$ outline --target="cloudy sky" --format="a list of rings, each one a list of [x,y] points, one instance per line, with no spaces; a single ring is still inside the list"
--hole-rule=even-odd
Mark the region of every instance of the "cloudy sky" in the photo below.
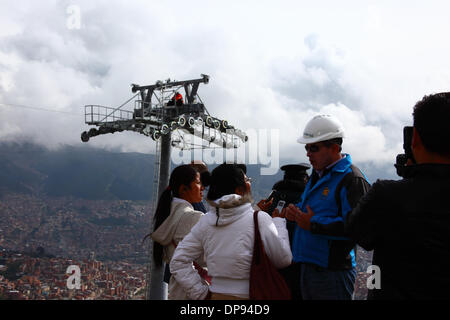
[[[110,1],[0,0],[0,141],[30,140],[54,148],[64,144],[81,145],[80,133],[90,128],[84,124],[84,105],[97,104],[116,107],[132,96],[130,83],[153,84],[157,80],[199,78],[202,73],[210,75],[210,83],[201,87],[199,94],[210,112],[241,129],[279,129],[281,162],[306,162],[304,148],[295,142],[307,121],[317,113],[327,113],[337,116],[346,128],[344,151],[350,153],[355,163],[386,176],[392,175],[395,155],[402,152],[402,127],[411,124],[412,105],[426,94],[448,90],[450,81],[450,44],[447,40],[450,22],[447,16],[450,5],[445,1],[232,1]],[[151,153],[154,147],[152,140],[142,135],[130,132],[92,138],[88,144],[97,147]]]

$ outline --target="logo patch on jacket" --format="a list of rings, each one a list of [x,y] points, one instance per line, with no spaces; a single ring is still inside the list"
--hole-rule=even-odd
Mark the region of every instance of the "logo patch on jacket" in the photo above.
[[[327,197],[329,193],[329,188],[327,187],[325,187],[322,193],[323,198],[324,197]]]

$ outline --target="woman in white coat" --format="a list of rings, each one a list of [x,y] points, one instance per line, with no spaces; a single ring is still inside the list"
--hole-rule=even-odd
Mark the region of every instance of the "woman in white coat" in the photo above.
[[[178,246],[171,260],[170,267],[172,275],[185,291],[189,299],[248,299],[250,270],[252,260],[254,243],[254,226],[250,179],[246,178],[246,165],[222,164],[212,171],[207,201],[213,209],[203,216]],[[272,217],[261,211],[258,220],[261,236],[266,253],[276,268],[282,268],[290,265],[292,259],[285,219],[276,215]],[[211,282],[211,287],[204,283],[198,274],[192,267],[192,261],[204,256]]]
[[[181,165],[172,171],[169,181],[169,186],[162,193],[158,203],[154,218],[155,222],[154,232],[151,234],[151,238],[155,241],[153,249],[153,257],[156,265],[161,266],[163,261],[166,263],[170,263],[174,251],[179,242],[189,233],[191,229],[199,220],[203,213],[199,211],[194,210],[192,203],[197,203],[202,201],[204,188],[200,180],[200,175],[198,171],[190,165]],[[187,299],[185,291],[178,284],[172,276],[169,281],[168,290],[168,298],[178,300]]]

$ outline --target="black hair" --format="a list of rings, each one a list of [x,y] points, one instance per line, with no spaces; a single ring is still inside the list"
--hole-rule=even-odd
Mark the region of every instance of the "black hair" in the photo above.
[[[211,173],[209,189],[207,196],[207,200],[215,200],[220,198],[226,195],[235,193],[236,188],[241,187],[246,187],[245,175],[247,171],[246,165],[242,164],[230,164],[224,163],[215,168]]]
[[[342,146],[343,140],[342,138],[334,138],[329,140],[323,141],[322,141],[325,146],[329,147],[333,144],[337,144],[339,147],[339,152],[343,151],[342,150]]]
[[[450,132],[448,124],[450,117],[450,91],[424,96],[422,100],[416,103],[414,107],[413,114],[414,127],[415,127],[421,139],[424,146],[428,151],[447,156],[450,156]]]
[[[190,165],[182,165],[175,168],[172,172],[170,176],[169,182],[169,186],[163,191],[159,199],[156,210],[154,216],[154,231],[165,221],[170,214],[171,204],[174,196],[179,198],[179,187],[182,185],[189,187],[192,182],[195,181],[198,172],[195,168]],[[161,267],[162,263],[163,246],[155,241],[153,248],[153,257],[156,265]]]
[[[203,186],[204,187],[206,188],[207,187],[210,185],[211,177],[211,173],[209,171],[205,171],[200,173],[200,179]]]

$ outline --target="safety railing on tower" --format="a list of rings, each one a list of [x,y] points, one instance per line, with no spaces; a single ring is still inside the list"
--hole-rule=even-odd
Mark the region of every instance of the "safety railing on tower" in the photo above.
[[[85,123],[91,125],[97,125],[109,122],[112,122],[120,120],[133,120],[133,112],[131,111],[114,108],[98,105],[85,105]]]

